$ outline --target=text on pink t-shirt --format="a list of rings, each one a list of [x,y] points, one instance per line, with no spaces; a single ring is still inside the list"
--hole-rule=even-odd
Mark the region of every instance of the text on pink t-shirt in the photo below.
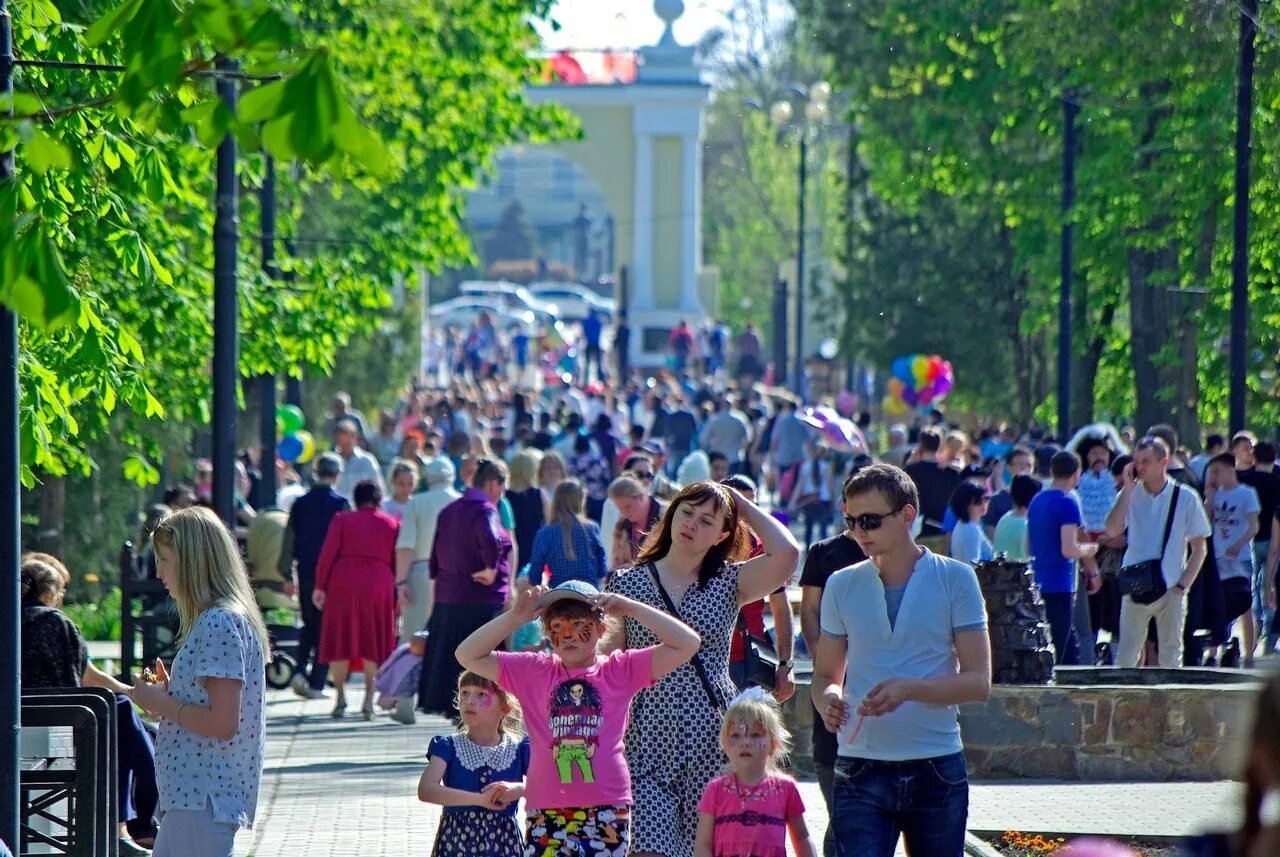
[[[699,803],[698,811],[714,817],[713,857],[786,857],[787,820],[804,813],[804,805],[795,781],[784,775],[769,775],[756,786],[743,786],[732,773],[709,782]]]
[[[526,802],[528,809],[571,808],[630,805],[631,801],[630,778],[624,755],[623,737],[626,730],[630,703],[638,691],[652,686],[653,648],[621,650],[599,657],[591,667],[568,669],[553,652],[498,652],[499,686],[515,695],[520,703],[532,750],[526,785]]]

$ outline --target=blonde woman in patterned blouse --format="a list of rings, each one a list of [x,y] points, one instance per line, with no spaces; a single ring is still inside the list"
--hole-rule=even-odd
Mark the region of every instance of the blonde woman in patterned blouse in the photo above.
[[[157,743],[157,773],[160,825],[154,851],[155,857],[186,857],[197,852],[204,857],[232,857],[237,830],[253,826],[265,749],[264,664],[269,645],[266,629],[253,597],[246,572],[230,532],[211,510],[193,507],[165,515],[154,532],[158,576],[178,604],[182,643],[169,674],[162,669],[155,683],[137,683],[132,700],[161,720]]]

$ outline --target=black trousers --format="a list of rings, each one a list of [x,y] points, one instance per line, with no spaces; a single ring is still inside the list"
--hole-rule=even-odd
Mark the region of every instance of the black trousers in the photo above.
[[[312,602],[312,594],[314,590],[314,577],[303,578],[300,574],[299,579],[299,592],[303,627],[299,636],[298,661],[298,674],[308,676],[310,688],[323,691],[327,679],[329,666],[318,662],[318,652],[323,616],[323,612],[315,608]]]

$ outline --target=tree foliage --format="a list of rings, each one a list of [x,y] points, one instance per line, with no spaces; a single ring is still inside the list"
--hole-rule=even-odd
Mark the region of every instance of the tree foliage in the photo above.
[[[287,277],[271,280],[256,261],[261,229],[255,195],[241,195],[241,373],[329,371],[341,346],[388,307],[390,274],[467,258],[469,249],[459,223],[460,195],[505,143],[572,132],[565,113],[524,102],[521,89],[535,70],[527,55],[536,42],[529,20],[548,14],[548,0],[447,0],[389,6],[372,0],[121,0],[31,0],[11,4],[18,59],[101,64],[97,71],[24,65],[15,76],[14,117],[0,122],[0,143],[17,146],[18,178],[0,186],[0,299],[21,314],[20,357],[23,480],[91,470],[95,443],[106,438],[131,450],[122,467],[136,483],[155,483],[161,450],[152,425],[159,418],[202,424],[208,419],[214,147],[227,132],[242,148],[240,179],[247,191],[261,183],[267,152],[281,165],[277,256]],[[214,74],[223,57],[240,62],[240,106],[235,116],[218,98]]]
[[[1235,87],[1239,6],[1225,1],[1140,3],[1135,0],[943,0],[925,5],[897,0],[799,0],[800,15],[830,59],[858,123],[868,205],[849,272],[850,334],[881,362],[893,351],[936,350],[956,363],[958,399],[980,404],[987,413],[1051,414],[1059,250],[1063,100],[1080,105],[1076,203],[1069,216],[1075,227],[1073,378],[1073,420],[1079,424],[1095,417],[1175,422],[1188,437],[1225,418],[1227,309],[1229,300]],[[1279,235],[1274,153],[1260,142],[1274,137],[1280,86],[1277,43],[1265,21],[1258,45],[1252,233],[1251,423],[1274,424],[1280,414],[1268,388],[1274,379],[1278,304],[1273,260]]]
[[[720,313],[736,331],[752,320],[766,340],[772,333],[772,325],[759,322],[770,312],[779,265],[797,254],[799,145],[795,133],[781,133],[772,124],[767,110],[775,101],[792,96],[791,87],[824,79],[827,70],[806,31],[790,15],[782,15],[775,0],[737,0],[724,26],[708,34],[701,47],[716,89],[706,122],[704,166],[704,251],[708,262],[720,271]],[[840,245],[843,202],[840,169],[846,138],[838,115],[820,134],[810,134],[807,231],[809,268],[822,268],[821,259],[832,258]],[[831,322],[832,285],[822,277],[807,277],[810,329],[818,330]]]

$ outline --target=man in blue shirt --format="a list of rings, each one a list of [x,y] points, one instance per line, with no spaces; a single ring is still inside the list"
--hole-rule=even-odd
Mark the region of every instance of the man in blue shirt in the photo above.
[[[1028,541],[1033,560],[1033,570],[1044,600],[1055,652],[1055,663],[1078,666],[1081,662],[1079,643],[1073,623],[1077,576],[1074,560],[1086,560],[1086,579],[1089,592],[1096,592],[1101,582],[1092,560],[1098,546],[1082,540],[1083,517],[1079,500],[1074,491],[1082,467],[1075,452],[1065,451],[1054,455],[1050,462],[1051,486],[1034,497],[1028,509]]]

